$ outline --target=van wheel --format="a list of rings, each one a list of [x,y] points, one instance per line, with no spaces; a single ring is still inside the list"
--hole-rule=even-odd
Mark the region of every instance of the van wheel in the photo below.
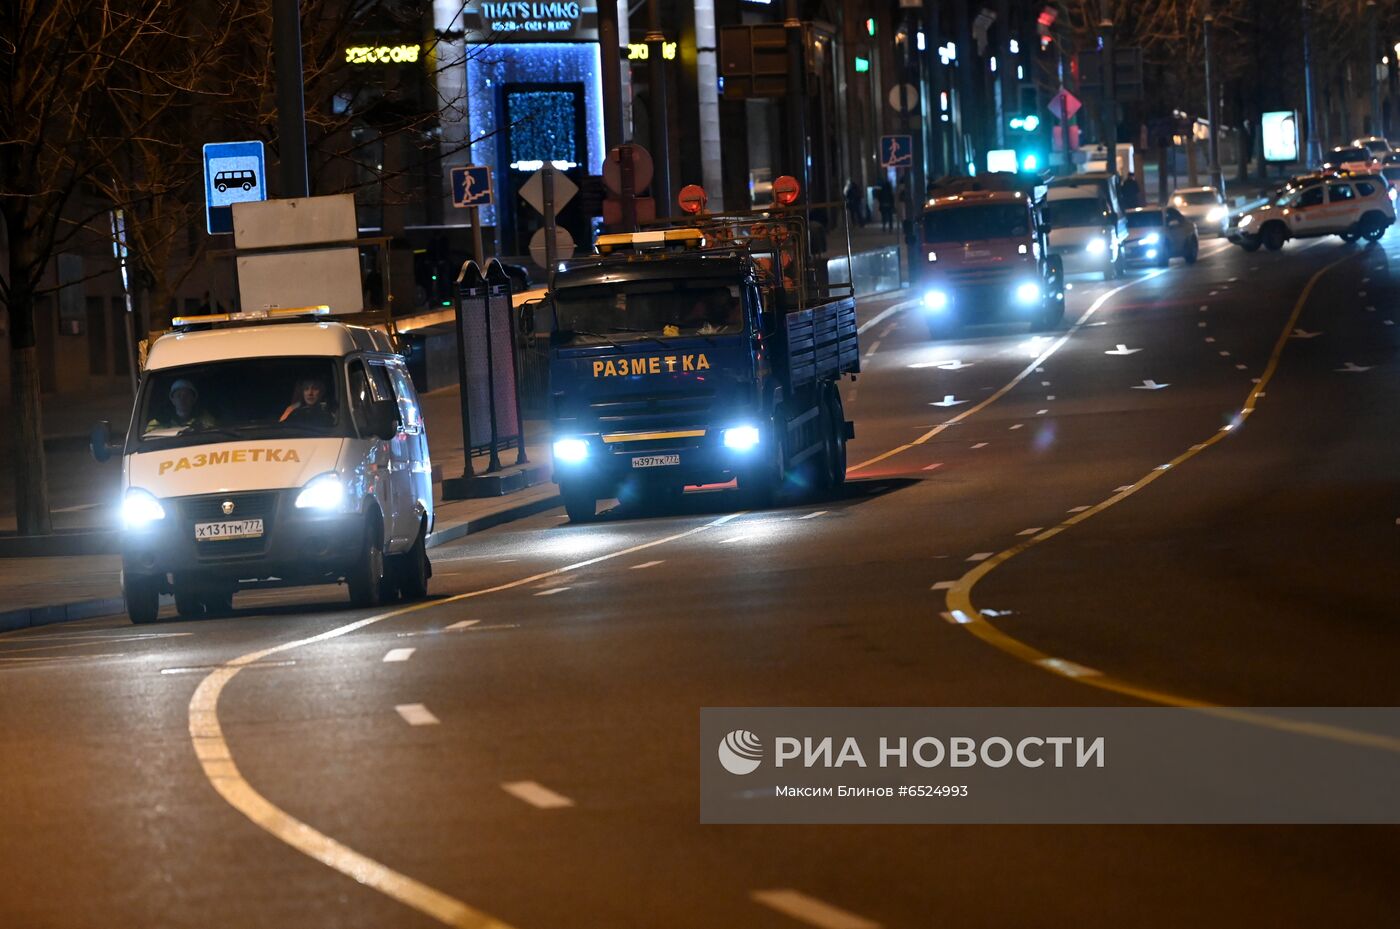
[[[233,611],[233,599],[235,591],[226,588],[205,591],[201,596],[205,616],[225,616]]]
[[[1262,244],[1257,237],[1245,237],[1240,240],[1239,245],[1248,253],[1257,252]]]
[[[355,562],[346,577],[352,606],[359,608],[377,606],[384,602],[386,579],[382,532],[378,519],[366,519],[362,546]]]
[[[431,566],[426,547],[426,521],[421,528],[410,551],[394,557],[394,573],[399,596],[405,600],[420,600],[427,596],[429,579],[431,575]]]
[[[160,590],[163,580],[160,576],[134,576],[123,573],[122,584],[127,614],[134,624],[146,624],[158,621],[160,604]]]
[[[1262,231],[1260,237],[1263,245],[1270,251],[1279,251],[1283,246],[1286,238],[1284,230],[1282,225],[1276,223],[1265,227]]]
[[[572,482],[560,484],[560,493],[564,507],[571,523],[586,523],[592,521],[596,515],[597,496],[593,488],[585,484]]]
[[[192,619],[201,618],[204,614],[204,603],[199,593],[181,585],[177,585],[175,592],[175,601],[177,613],[181,618]]]

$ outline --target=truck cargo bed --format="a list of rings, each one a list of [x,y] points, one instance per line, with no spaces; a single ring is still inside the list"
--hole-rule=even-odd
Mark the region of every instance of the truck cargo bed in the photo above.
[[[787,314],[786,323],[789,386],[794,389],[819,380],[837,380],[841,375],[859,373],[860,364],[855,305],[853,298],[842,298]]]

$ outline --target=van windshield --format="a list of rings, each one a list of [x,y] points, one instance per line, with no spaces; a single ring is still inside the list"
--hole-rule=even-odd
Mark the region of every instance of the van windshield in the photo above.
[[[561,288],[555,295],[558,317],[559,338],[578,344],[613,343],[680,336],[732,334],[743,330],[744,318],[740,286],[709,280],[649,280],[611,284]]]
[[[1097,198],[1074,198],[1049,201],[1042,210],[1047,222],[1054,228],[1061,228],[1103,225],[1108,214],[1104,202]]]
[[[1027,207],[1022,202],[1012,203],[972,205],[935,209],[924,215],[924,237],[926,242],[967,242],[1000,238],[1023,237],[1029,235],[1029,219]]]
[[[238,441],[290,436],[350,436],[350,417],[345,415],[336,359],[324,357],[266,357],[218,361],[150,371],[144,381],[132,429],[140,451],[224,441]]]

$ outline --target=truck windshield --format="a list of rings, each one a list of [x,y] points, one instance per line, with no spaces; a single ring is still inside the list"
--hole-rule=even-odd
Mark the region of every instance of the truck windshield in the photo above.
[[[1024,237],[1029,234],[1029,220],[1027,207],[1021,203],[1001,203],[935,209],[924,215],[924,237],[926,242],[966,242],[1000,238]]]
[[[682,336],[731,334],[743,331],[744,319],[740,287],[711,280],[649,280],[562,288],[555,294],[560,339],[578,344],[613,343]]]
[[[1101,226],[1108,215],[1103,201],[1096,198],[1072,198],[1052,201],[1042,208],[1046,221],[1054,228],[1093,226]]]
[[[336,436],[349,434],[349,417],[345,415],[335,360],[324,357],[274,357],[225,360],[151,371],[144,380],[133,429],[141,451],[218,441],[236,441],[288,436]]]

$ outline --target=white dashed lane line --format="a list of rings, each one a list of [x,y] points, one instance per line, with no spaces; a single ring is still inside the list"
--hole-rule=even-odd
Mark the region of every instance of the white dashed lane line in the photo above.
[[[439,724],[440,720],[422,704],[405,704],[394,707],[408,725],[417,726],[435,725]]]
[[[969,562],[978,562],[983,561],[993,556],[994,552],[980,552],[969,556],[966,560]]]
[[[662,560],[654,560],[645,562],[631,566],[630,570],[637,570],[650,568],[664,563],[664,559]]]
[[[407,662],[417,649],[410,647],[403,647],[389,650],[385,655],[383,659],[383,663]]]
[[[502,789],[513,796],[539,809],[554,809],[574,807],[574,801],[533,781],[520,781],[501,783]]]
[[[534,594],[534,596],[539,597],[550,596],[558,594],[571,589],[569,586],[561,586],[540,591]]]
[[[452,623],[446,627],[444,631],[458,631],[467,629],[478,624],[481,621],[473,619],[469,619]]]
[[[880,929],[880,924],[792,889],[773,889],[753,891],[751,895],[756,902],[801,922],[824,929]]]

